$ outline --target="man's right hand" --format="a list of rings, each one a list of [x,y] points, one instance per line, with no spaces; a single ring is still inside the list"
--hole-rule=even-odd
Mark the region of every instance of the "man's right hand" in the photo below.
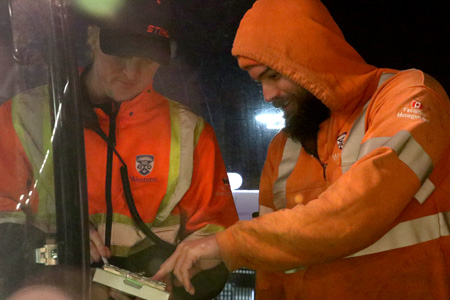
[[[95,228],[91,224],[90,229],[90,263],[96,262],[100,261],[102,256],[108,258],[111,256],[111,252],[110,252],[109,248],[104,245],[102,239],[100,235]]]

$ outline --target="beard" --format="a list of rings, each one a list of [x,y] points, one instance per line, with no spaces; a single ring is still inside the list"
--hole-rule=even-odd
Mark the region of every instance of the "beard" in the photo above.
[[[294,140],[300,142],[311,155],[313,150],[315,154],[317,150],[317,134],[319,130],[319,125],[330,116],[330,109],[326,106],[318,99],[314,95],[307,91],[302,89],[301,93],[297,92],[292,93],[284,97],[279,97],[273,100],[273,105],[276,107],[280,107],[292,102],[293,100],[297,105],[296,110],[289,115],[285,115],[285,128],[282,130],[289,135]]]

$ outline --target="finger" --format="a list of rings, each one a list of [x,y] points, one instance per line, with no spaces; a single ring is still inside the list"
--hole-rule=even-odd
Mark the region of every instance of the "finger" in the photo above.
[[[171,276],[169,275],[167,276],[165,276],[162,280],[166,285],[166,289],[164,289],[168,292],[172,292],[173,287],[172,284]]]
[[[96,249],[100,256],[110,257],[111,255],[108,247],[106,247],[103,243],[102,239],[100,235],[95,229],[91,228],[90,231],[90,235],[91,247],[93,243],[93,247]]]
[[[177,250],[162,264],[161,264],[160,268],[155,274],[152,278],[154,280],[161,281],[162,279],[173,271],[175,264],[179,254],[178,247]]]
[[[191,278],[190,271],[193,267],[195,263],[198,259],[190,247],[186,247],[182,244],[180,244],[180,250],[182,250],[180,255],[175,263],[174,272],[173,272],[176,277],[184,286],[186,291],[192,295],[196,292],[190,280]]]

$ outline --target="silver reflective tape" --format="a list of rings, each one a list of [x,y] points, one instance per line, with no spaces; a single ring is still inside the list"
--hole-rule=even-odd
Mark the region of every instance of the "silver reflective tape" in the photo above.
[[[400,160],[402,161],[415,173],[422,183],[427,179],[433,168],[432,160],[422,147],[412,136],[410,132],[402,130],[392,137],[378,137],[367,140],[361,147],[358,160],[375,149],[381,147],[388,147],[394,150],[397,154]]]
[[[365,133],[365,115],[367,108],[368,104],[367,102],[363,109],[363,110],[359,116],[355,121],[349,133],[344,145],[341,155],[341,165],[343,174],[349,170],[350,168],[358,159],[361,145],[360,145]]]
[[[348,171],[353,164],[361,157],[360,152],[360,145],[363,139],[365,132],[365,117],[368,106],[371,100],[369,100],[365,105],[361,113],[358,117],[353,124],[351,129],[346,140],[341,154],[341,158],[342,174]],[[380,77],[378,84],[377,89],[387,80],[396,74],[390,73],[383,73]]]
[[[278,177],[274,184],[272,191],[273,191],[273,203],[277,209],[286,208],[286,185],[287,179],[290,175],[294,168],[297,162],[300,152],[301,148],[301,144],[292,140],[293,139],[288,138],[284,147],[282,158],[279,166],[278,173]]]
[[[435,187],[433,183],[428,179],[426,179],[419,190],[415,195],[414,197],[418,200],[420,204],[423,204],[425,201],[431,194],[435,189]]]
[[[450,235],[449,224],[450,216],[450,212],[444,212],[400,223],[396,226],[375,243],[361,251],[347,257],[355,257],[377,253],[401,248],[418,244],[424,242],[436,239],[442,236],[446,236]]]
[[[259,216],[273,212],[273,209],[269,207],[261,205],[259,207]]]

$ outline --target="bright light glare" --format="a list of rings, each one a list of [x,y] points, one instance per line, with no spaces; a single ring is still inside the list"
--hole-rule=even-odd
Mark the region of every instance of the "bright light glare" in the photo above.
[[[265,110],[260,113],[256,115],[255,119],[259,122],[265,124],[267,129],[275,129],[279,130],[285,127],[285,121],[283,117],[283,113],[281,110],[275,109],[267,109],[269,110]]]
[[[89,14],[99,17],[111,17],[115,15],[115,13],[121,9],[127,0],[78,0],[74,2],[83,10]]]
[[[235,190],[241,187],[243,180],[241,175],[237,173],[229,172],[231,173],[227,173],[229,179],[231,190]]]

